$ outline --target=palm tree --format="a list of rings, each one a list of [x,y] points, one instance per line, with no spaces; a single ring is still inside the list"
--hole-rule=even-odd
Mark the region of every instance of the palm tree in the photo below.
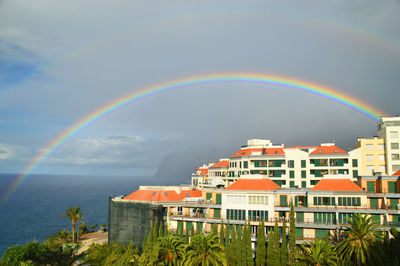
[[[160,258],[166,266],[167,265],[179,265],[183,258],[185,253],[185,244],[183,240],[178,236],[171,235],[169,234],[159,239],[160,243]]]
[[[320,266],[321,265],[337,265],[337,258],[336,254],[334,250],[334,246],[330,244],[326,241],[318,239],[314,242],[310,242],[309,246],[301,245],[301,252],[298,257],[298,260],[308,265]]]
[[[372,216],[368,215],[369,214],[362,215],[356,212],[352,219],[349,219],[350,226],[347,226],[346,239],[338,243],[336,249],[341,259],[347,262],[351,262],[358,265],[364,265],[368,264],[368,259],[370,255],[371,248],[377,240],[378,238],[382,238],[382,232],[378,229],[378,225],[372,221]]]
[[[186,248],[186,255],[184,261],[184,265],[227,265],[227,264],[224,252],[224,247],[218,241],[218,236],[212,233],[206,236],[202,235],[203,234],[193,236],[190,244]]]
[[[77,223],[83,220],[83,212],[80,211],[80,206],[76,206],[78,207],[68,207],[68,209],[66,209],[64,214],[62,214],[62,217],[66,217],[70,219],[72,223],[72,242],[75,243],[75,228]]]

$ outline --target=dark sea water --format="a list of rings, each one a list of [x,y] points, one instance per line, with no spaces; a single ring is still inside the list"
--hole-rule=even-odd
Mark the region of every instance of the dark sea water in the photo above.
[[[110,196],[115,196],[130,193],[137,189],[139,185],[180,184],[177,180],[155,178],[151,177],[115,177],[93,176],[73,176],[51,175],[30,175],[17,190],[12,193],[8,200],[0,205],[0,258],[4,253],[8,247],[17,244],[23,245],[32,240],[42,241],[48,236],[59,231],[61,229],[71,229],[71,222],[66,218],[60,217],[66,208],[71,207],[80,206],[88,225],[96,224],[100,225],[104,223],[108,224],[108,200]],[[3,195],[4,191],[16,176],[11,174],[0,174],[0,194]]]

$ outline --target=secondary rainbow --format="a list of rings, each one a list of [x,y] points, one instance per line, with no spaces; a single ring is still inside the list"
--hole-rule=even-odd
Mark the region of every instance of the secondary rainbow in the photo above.
[[[351,96],[328,87],[299,80],[291,78],[261,74],[238,74],[227,74],[199,76],[182,79],[145,88],[139,91],[136,91],[110,102],[81,119],[60,134],[45,146],[31,161],[25,168],[21,174],[15,178],[15,179],[3,195],[1,201],[5,201],[18,187],[35,168],[63,144],[84,129],[105,116],[127,105],[134,103],[143,99],[171,91],[194,86],[223,83],[237,83],[260,84],[295,90],[322,97],[360,113],[375,122],[385,113]]]

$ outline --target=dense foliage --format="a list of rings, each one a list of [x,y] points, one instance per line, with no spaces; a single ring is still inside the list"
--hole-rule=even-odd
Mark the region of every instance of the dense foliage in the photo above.
[[[281,229],[276,221],[273,229],[266,234],[264,221],[259,222],[257,233],[256,250],[251,249],[251,230],[249,222],[244,225],[230,225],[229,221],[218,233],[216,226],[208,236],[201,233],[195,235],[193,228],[185,233],[180,229],[174,234],[156,222],[149,232],[141,251],[132,244],[122,246],[118,243],[106,244],[92,244],[86,252],[79,252],[79,244],[72,242],[74,240],[72,231],[62,230],[46,239],[43,243],[32,242],[22,246],[16,245],[9,248],[1,258],[0,265],[73,265],[77,264],[88,265],[399,265],[400,259],[400,233],[393,227],[390,232],[390,239],[388,233],[383,231],[374,223],[369,215],[355,214],[353,218],[348,220],[349,225],[336,243],[332,243],[327,239],[319,239],[309,243],[303,243],[300,247],[295,244],[295,228],[293,207],[291,208],[289,229],[284,220]]]

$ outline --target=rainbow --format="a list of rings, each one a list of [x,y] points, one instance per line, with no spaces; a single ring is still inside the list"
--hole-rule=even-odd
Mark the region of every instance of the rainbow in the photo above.
[[[9,197],[36,167],[53,153],[62,145],[74,136],[84,129],[88,127],[105,116],[126,106],[146,98],[151,97],[175,90],[201,85],[225,83],[235,83],[258,84],[274,86],[303,92],[321,97],[341,105],[360,113],[366,117],[376,122],[384,113],[369,105],[353,97],[328,87],[286,77],[274,76],[262,74],[222,74],[220,75],[211,75],[192,77],[148,87],[134,92],[112,101],[79,120],[47,144],[31,161],[24,169],[22,174],[18,175],[2,196],[1,202],[6,201]]]

